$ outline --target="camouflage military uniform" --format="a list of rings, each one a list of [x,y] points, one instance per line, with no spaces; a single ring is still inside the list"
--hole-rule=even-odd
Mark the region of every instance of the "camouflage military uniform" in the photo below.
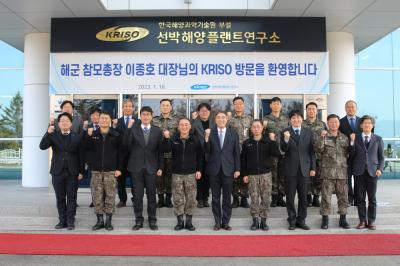
[[[172,165],[171,158],[171,153],[164,153],[164,167],[163,172],[161,177],[157,177],[156,184],[157,194],[171,193],[171,186],[172,178],[171,169]],[[167,130],[170,132],[170,136],[174,136],[176,134],[178,125],[178,117],[174,115],[169,116],[171,117],[165,118],[161,115],[156,117],[152,120],[152,125],[159,127],[163,131]]]
[[[184,214],[187,215],[193,215],[193,211],[196,206],[196,197],[197,185],[195,177],[195,174],[182,175],[178,174],[172,174],[172,188],[174,211],[174,215],[179,216]]]
[[[239,140],[240,148],[241,148],[244,141],[249,138],[250,129],[253,119],[254,118],[249,115],[244,114],[241,116],[234,114],[229,122],[228,127],[234,129],[239,136]],[[249,197],[248,186],[248,185],[243,182],[243,178],[236,178],[233,182],[233,189],[232,193],[234,197],[238,197],[247,198]]]
[[[249,175],[249,193],[251,198],[250,213],[253,218],[259,217],[264,218],[268,217],[271,201],[272,181],[272,177],[271,173],[266,173],[259,175]]]
[[[319,174],[321,169],[320,170],[321,154],[317,152],[315,153],[316,157],[316,176],[312,178],[312,181],[309,187],[308,195],[312,195],[311,194],[315,195],[320,196],[321,190],[322,181]],[[312,131],[314,140],[317,139],[322,131],[327,129],[325,122],[321,121],[317,119],[313,122],[309,121],[311,120],[306,119],[302,124],[302,126],[311,130]]]
[[[327,138],[318,137],[315,143],[315,148],[321,155],[321,170],[320,174],[322,181],[322,187],[321,192],[322,196],[321,207],[320,211],[321,215],[329,215],[331,211],[331,198],[333,193],[336,192],[338,202],[339,214],[346,215],[348,203],[347,168],[347,164],[349,140],[345,135],[339,132],[337,137],[334,137],[328,134]]]
[[[277,138],[278,146],[280,147],[279,143],[280,139],[279,137],[283,129],[287,128],[289,125],[289,121],[288,117],[281,113],[278,118],[272,115],[272,113],[263,117],[263,121],[267,121],[267,126],[265,129],[265,133],[269,133],[271,132],[276,134]],[[272,175],[272,195],[276,195],[280,194],[283,195],[285,194],[284,183],[284,179],[280,172],[279,168],[281,164],[281,158],[276,157],[272,156],[272,167],[271,171]]]
[[[115,205],[116,187],[116,179],[114,175],[114,171],[105,172],[93,171],[92,170],[91,186],[94,209],[96,214],[112,214],[114,210]]]

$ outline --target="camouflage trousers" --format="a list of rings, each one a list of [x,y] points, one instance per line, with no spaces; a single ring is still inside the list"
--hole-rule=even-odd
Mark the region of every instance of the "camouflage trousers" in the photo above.
[[[240,178],[235,178],[233,181],[233,189],[232,193],[233,197],[237,197],[248,198],[249,196],[248,186],[247,184],[243,182],[243,177],[238,177]]]
[[[193,215],[193,211],[196,205],[196,199],[197,185],[195,177],[195,174],[182,175],[178,174],[172,174],[172,192],[173,198],[174,214],[177,216],[185,214],[188,215]]]
[[[269,209],[271,200],[272,177],[271,173],[266,173],[259,175],[249,175],[249,192],[251,200],[250,213],[252,217],[256,217],[267,218],[269,214]]]
[[[348,199],[348,190],[347,179],[322,179],[322,186],[321,193],[322,197],[321,200],[321,204],[320,215],[327,215],[331,214],[331,202],[332,194],[336,191],[336,195],[338,204],[338,214],[343,215],[347,215]]]
[[[320,161],[317,160],[316,165],[317,167],[316,176],[312,177],[308,192],[308,195],[315,195],[320,196],[321,194],[322,184],[322,180],[320,177],[319,173],[321,172],[320,169]]]
[[[91,186],[92,196],[94,208],[96,214],[112,214],[114,210],[115,205],[116,187],[116,179],[114,176],[115,171],[104,172],[92,171]]]
[[[280,169],[282,161],[280,158],[276,157],[273,157],[271,158],[272,166],[271,172],[272,176],[272,194],[275,195],[282,194],[280,195],[285,195],[284,180],[284,178],[282,174]]]
[[[172,175],[171,170],[172,166],[172,162],[171,158],[164,158],[164,167],[162,170],[162,174],[159,178],[159,176],[156,177],[156,186],[157,194],[173,193],[172,192],[171,187],[172,179]]]

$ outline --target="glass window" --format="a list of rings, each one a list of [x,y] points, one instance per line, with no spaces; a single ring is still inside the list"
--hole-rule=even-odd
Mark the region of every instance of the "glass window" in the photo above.
[[[358,115],[361,116],[367,114],[376,118],[375,133],[384,137],[393,137],[394,132],[393,117],[393,82],[392,71],[378,70],[358,70],[356,73],[356,99],[358,103]],[[377,93],[379,90],[379,96]]]
[[[392,49],[393,51],[392,42],[392,35],[390,34],[362,51],[358,55],[358,67],[362,68],[365,67],[371,68],[372,67],[379,68],[386,67],[392,67],[393,63],[392,62]]]
[[[141,103],[141,107],[146,106],[150,106],[153,110],[153,115],[156,116],[160,115],[160,100],[166,98],[168,98],[164,95],[142,95]],[[183,116],[187,116],[187,98],[182,95],[170,95],[169,99],[172,99],[173,113],[179,117]]]

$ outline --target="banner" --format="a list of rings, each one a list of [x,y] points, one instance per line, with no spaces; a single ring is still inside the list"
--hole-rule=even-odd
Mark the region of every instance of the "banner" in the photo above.
[[[163,94],[167,95],[176,94],[230,94],[234,93],[283,94],[329,94],[328,52],[226,52],[222,53],[212,52],[159,53],[155,52],[116,52],[102,53],[91,52],[89,53],[53,53],[50,57],[50,94]]]

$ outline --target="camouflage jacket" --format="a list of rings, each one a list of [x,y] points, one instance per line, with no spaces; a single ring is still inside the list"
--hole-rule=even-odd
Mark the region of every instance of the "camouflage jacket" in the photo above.
[[[337,137],[332,137],[329,133],[325,139],[320,136],[319,135],[314,143],[314,148],[321,156],[320,179],[348,179],[347,167],[347,163],[349,142],[348,138],[343,134],[339,132]]]
[[[167,118],[165,118],[161,115],[153,118],[152,123],[152,125],[159,127],[162,131],[168,130],[170,133],[171,138],[173,136],[177,133],[178,123],[179,120],[177,116],[176,115],[172,115]],[[171,158],[171,153],[164,153],[164,158]]]
[[[263,121],[267,121],[266,133],[272,132],[279,136],[283,129],[287,128],[289,125],[289,120],[287,116],[281,113],[280,112],[280,116],[278,118],[272,115],[272,112],[271,114],[264,116]]]
[[[239,139],[240,147],[241,147],[244,141],[249,138],[250,129],[253,119],[250,115],[244,114],[242,116],[238,116],[234,114],[229,122],[228,127],[233,129],[239,135]]]
[[[322,131],[327,129],[325,122],[321,121],[317,119],[313,122],[312,122],[307,119],[303,121],[302,126],[311,130],[312,131],[314,140],[318,139]],[[319,161],[321,160],[321,156],[319,152],[316,151],[316,160]]]

